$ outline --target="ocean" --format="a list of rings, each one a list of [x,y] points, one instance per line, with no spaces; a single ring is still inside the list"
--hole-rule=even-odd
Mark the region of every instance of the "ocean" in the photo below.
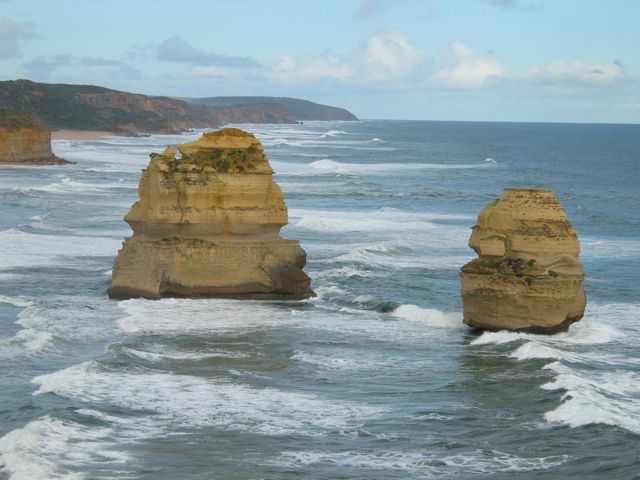
[[[199,133],[138,138],[108,137],[99,140],[53,141],[54,153],[78,164],[43,168],[0,166],[0,479],[178,479],[640,479],[640,125],[549,124],[393,121],[307,122],[303,125],[239,125],[261,138],[288,204],[290,221],[282,235],[300,240],[308,255],[307,269],[318,297],[301,302],[168,299],[112,301],[106,297],[113,260],[124,237],[132,233],[122,218],[136,198],[139,177],[150,153],[199,137]],[[478,213],[507,187],[551,187],[561,200],[581,239],[588,305],[584,319],[565,332],[549,336],[503,332],[475,332],[463,325],[458,272],[475,255],[466,244]]]

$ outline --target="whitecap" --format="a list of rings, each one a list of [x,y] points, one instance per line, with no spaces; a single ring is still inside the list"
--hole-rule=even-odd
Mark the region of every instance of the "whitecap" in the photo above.
[[[300,350],[296,350],[290,358],[296,361],[314,365],[324,368],[335,370],[368,370],[387,369],[391,366],[388,358],[369,352],[353,351],[351,356],[347,357],[343,356],[339,356],[330,353],[310,352]]]
[[[26,355],[31,355],[43,352],[49,348],[54,338],[53,334],[49,332],[39,331],[35,329],[27,328],[18,331],[16,335],[10,338],[0,341],[0,358],[8,359]]]
[[[347,135],[347,132],[340,130],[329,130],[324,133],[324,135],[330,136]]]
[[[339,162],[329,159],[323,159],[312,162],[307,166],[318,171],[323,171],[332,173],[351,174],[373,174],[388,173],[396,171],[416,170],[427,169],[458,169],[481,168],[486,167],[486,165],[480,164],[444,164],[422,163],[373,163],[369,164],[347,163]]]
[[[352,266],[346,266],[337,268],[331,269],[318,272],[314,275],[314,279],[317,280],[321,278],[351,278],[355,277],[366,278],[373,277],[376,275],[372,272],[370,272],[363,269]]]
[[[114,256],[121,246],[122,240],[104,237],[64,236],[27,233],[14,227],[0,232],[0,243],[2,247],[0,254],[0,269],[17,268],[63,264],[68,266],[70,261],[78,257],[86,256],[95,257],[100,256],[107,257]]]
[[[239,300],[213,299],[168,299],[154,300],[132,299],[119,302],[118,306],[125,314],[118,321],[119,328],[128,333],[147,332],[170,332],[217,331],[263,329],[293,324],[299,322],[290,315],[288,310],[270,306],[269,302],[246,302]]]
[[[106,298],[99,300],[95,298],[77,296],[71,300],[67,297],[53,299],[47,304],[29,306],[19,313],[16,324],[27,330],[54,336],[49,339],[53,342],[56,338],[68,340],[77,339],[84,342],[107,338],[113,338],[113,334],[121,334],[120,330],[114,325],[111,309],[116,310],[116,306],[110,303]]]
[[[512,358],[523,361],[523,360],[540,359],[562,359],[570,361],[575,361],[579,359],[579,356],[571,352],[551,347],[534,341],[530,341],[522,345],[509,355]]]
[[[427,232],[436,235],[447,235],[449,245],[452,235],[466,247],[466,239],[468,235],[468,228],[439,224],[434,222],[453,220],[471,220],[472,217],[461,215],[436,212],[414,212],[391,208],[381,208],[374,210],[351,211],[339,210],[320,210],[292,208],[289,212],[290,228],[300,229],[324,232],[361,232],[365,233],[408,232]]]
[[[565,424],[571,427],[578,427],[591,424],[605,424],[620,427],[640,435],[640,399],[635,397],[640,389],[640,373],[623,370],[609,370],[605,372],[597,372],[593,371],[585,372],[571,368],[559,362],[555,362],[544,367],[557,374],[554,380],[541,386],[542,389],[553,391],[558,390],[565,390],[561,400],[562,404],[555,409],[545,413],[544,417],[548,422]]]
[[[142,359],[155,362],[170,360],[183,360],[196,361],[215,358],[240,359],[247,358],[248,354],[220,349],[204,349],[197,351],[177,350],[166,347],[156,345],[143,348],[122,347],[123,351],[129,354]]]
[[[608,343],[622,336],[622,332],[610,325],[600,323],[585,318],[580,322],[573,324],[567,332],[563,332],[550,335],[540,335],[528,333],[516,332],[511,332],[503,330],[499,331],[485,331],[470,343],[473,345],[502,344],[525,340],[532,341],[536,341],[553,345],[571,344],[574,345],[594,345]]]
[[[579,352],[570,349],[576,345],[562,345],[555,343],[556,347],[550,346],[554,344],[553,340],[548,342],[533,340],[525,343],[512,352],[509,356],[518,360],[523,361],[537,359],[551,359],[562,360],[567,362],[588,364],[592,365],[596,363],[619,366],[624,365],[636,365],[640,364],[640,359],[616,354],[608,354],[590,351]]]
[[[297,361],[317,365],[328,368],[346,369],[357,368],[359,363],[353,358],[342,358],[329,355],[325,355],[313,354],[308,352],[296,350],[290,358]]]
[[[285,451],[269,463],[288,468],[299,468],[317,464],[332,465],[344,468],[397,471],[409,472],[413,478],[432,478],[444,475],[448,477],[454,472],[458,473],[491,474],[507,471],[522,471],[545,470],[560,465],[569,459],[569,455],[560,455],[544,457],[523,457],[495,450],[476,450],[454,455],[439,454],[438,452],[387,450],[368,451],[364,450],[354,450],[338,452],[316,451]]]
[[[0,295],[0,303],[8,304],[16,307],[23,308],[33,305],[32,301],[24,297],[14,297],[4,296]]]
[[[310,264],[334,264],[338,263],[357,264],[367,268],[390,269],[420,268],[433,269],[452,269],[452,265],[463,265],[472,259],[472,255],[453,255],[449,252],[445,255],[438,255],[435,244],[429,245],[434,248],[428,253],[417,252],[412,249],[416,247],[410,240],[391,241],[356,247],[350,252],[333,257],[308,260]]]
[[[467,329],[468,327],[462,323],[462,315],[458,313],[450,313],[431,308],[422,308],[416,305],[405,304],[401,305],[391,312],[392,316],[399,319],[422,323],[431,327],[451,329]]]
[[[104,192],[110,189],[134,189],[138,188],[137,184],[131,183],[121,182],[97,184],[93,183],[86,183],[75,181],[64,175],[60,183],[55,183],[40,187],[32,187],[28,190],[34,190],[52,193],[70,193],[93,192]]]
[[[347,291],[334,284],[328,284],[319,286],[315,288],[316,297],[311,299],[312,301],[317,302],[321,300],[335,299],[336,298],[344,297],[349,294]]]
[[[436,228],[433,224],[423,220],[425,216],[415,215],[402,211],[388,212],[383,210],[354,212],[344,211],[328,211],[293,209],[290,212],[290,220],[291,226],[300,229],[328,232],[376,232],[380,231],[384,232],[401,230],[423,230]]]
[[[81,479],[87,478],[83,472],[90,466],[96,466],[107,463],[124,463],[128,457],[123,453],[114,449],[108,440],[114,435],[113,429],[93,426],[85,426],[72,421],[58,419],[51,416],[44,416],[6,434],[0,440],[0,466],[10,474],[11,480],[26,480],[50,478]]]
[[[543,457],[523,457],[495,450],[476,450],[475,452],[446,456],[442,460],[449,467],[456,467],[460,468],[465,472],[473,472],[481,474],[491,474],[501,472],[533,471],[538,470],[545,470],[556,467],[564,463],[570,459],[570,455],[558,455]]]
[[[331,431],[340,431],[357,426],[368,419],[378,417],[385,409],[349,401],[326,400],[316,395],[296,393],[272,388],[254,388],[247,385],[230,383],[228,381],[184,375],[138,371],[134,373],[109,370],[101,367],[94,362],[88,362],[35,378],[31,381],[39,386],[34,395],[51,393],[79,401],[119,406],[143,412],[153,411],[158,425],[198,428],[205,425],[231,430],[246,431],[263,435],[324,435]]]

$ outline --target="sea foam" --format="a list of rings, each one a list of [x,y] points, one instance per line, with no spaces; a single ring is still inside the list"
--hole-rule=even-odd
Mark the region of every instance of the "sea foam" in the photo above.
[[[106,237],[64,236],[26,233],[14,227],[0,232],[0,243],[2,247],[0,254],[0,269],[31,267],[63,264],[71,267],[74,258],[95,256],[110,257],[116,253],[121,245],[121,240]]]
[[[69,420],[63,420],[50,416],[44,416],[8,433],[0,439],[0,464],[10,475],[11,480],[27,480],[51,478],[80,479],[87,478],[82,472],[89,467],[98,467],[105,464],[126,462],[127,456],[114,448],[108,439],[113,437],[114,433],[112,429],[93,426],[85,426]]]
[[[572,427],[578,427],[591,424],[606,424],[620,427],[640,435],[640,400],[636,396],[640,389],[640,374],[631,371],[609,370],[605,372],[583,371],[571,368],[559,362],[555,362],[544,367],[557,374],[556,378],[551,382],[544,384],[541,388],[547,390],[564,390],[561,405],[554,409],[545,413],[545,420],[556,423],[562,423]]]
[[[387,450],[368,451],[364,450],[352,450],[340,452],[308,451],[286,451],[269,463],[284,467],[295,469],[310,466],[330,465],[340,467],[341,469],[402,471],[410,474],[412,478],[440,478],[444,476],[448,478],[453,474],[462,475],[471,473],[480,475],[495,474],[506,471],[513,472],[543,470],[555,467],[567,461],[571,457],[564,455],[541,457],[523,457],[495,450],[476,450],[454,455],[448,455],[438,452]]]
[[[158,425],[168,424],[176,428],[198,428],[204,425],[209,425],[224,429],[246,431],[264,435],[294,435],[311,436],[324,435],[329,431],[339,431],[355,427],[365,420],[379,416],[383,409],[350,401],[333,401],[309,394],[303,394],[272,388],[256,388],[223,380],[149,371],[128,372],[109,370],[92,361],[34,378],[32,382],[39,386],[34,395],[52,393],[79,401],[99,403],[142,411],[155,411]]]
[[[391,314],[393,317],[414,322],[418,322],[430,327],[435,327],[439,328],[464,330],[468,328],[462,322],[462,316],[458,313],[448,313],[440,311],[436,309],[430,308],[425,309],[415,305],[399,305]]]

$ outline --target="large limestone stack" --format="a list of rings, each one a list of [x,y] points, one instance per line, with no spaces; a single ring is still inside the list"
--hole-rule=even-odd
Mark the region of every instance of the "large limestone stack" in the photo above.
[[[139,188],[139,199],[125,217],[135,234],[126,239],[114,263],[112,284],[107,293],[114,298],[177,296],[207,296],[241,298],[306,298],[312,295],[309,277],[301,270],[306,262],[306,254],[297,241],[283,239],[278,232],[289,220],[283,193],[273,179],[272,170],[264,153],[262,144],[251,134],[238,129],[229,128],[205,134],[197,141],[167,148],[162,154],[152,154],[149,165],[143,172]]]
[[[468,244],[480,256],[462,267],[461,275],[464,322],[470,326],[485,329],[501,329],[547,333],[566,330],[571,323],[578,321],[583,317],[586,301],[583,285],[584,271],[578,257],[580,249],[578,237],[559,201],[552,191],[532,189],[505,189],[503,196],[485,208],[480,214]]]
[[[41,165],[64,164],[68,162],[55,156],[51,148],[51,131],[36,118],[23,112],[9,109],[0,109],[0,163],[35,165]]]

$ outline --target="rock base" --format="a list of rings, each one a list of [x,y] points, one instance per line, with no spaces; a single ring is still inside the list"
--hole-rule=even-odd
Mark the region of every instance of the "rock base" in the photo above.
[[[244,240],[213,241],[196,238],[168,237],[156,240],[136,236],[125,240],[114,265],[111,287],[107,290],[110,297],[119,299],[136,298],[158,299],[164,297],[200,297],[289,300],[305,299],[315,295],[310,288],[310,279],[302,270],[306,262],[306,254],[297,241],[291,240],[258,241]]]
[[[464,300],[464,323],[475,328],[487,330],[505,330],[549,334],[567,330],[571,324],[582,319],[586,301],[584,293],[582,276],[565,276],[559,278],[520,276],[495,274],[490,276],[478,273],[472,273],[465,265],[465,271],[461,272],[462,292]]]

